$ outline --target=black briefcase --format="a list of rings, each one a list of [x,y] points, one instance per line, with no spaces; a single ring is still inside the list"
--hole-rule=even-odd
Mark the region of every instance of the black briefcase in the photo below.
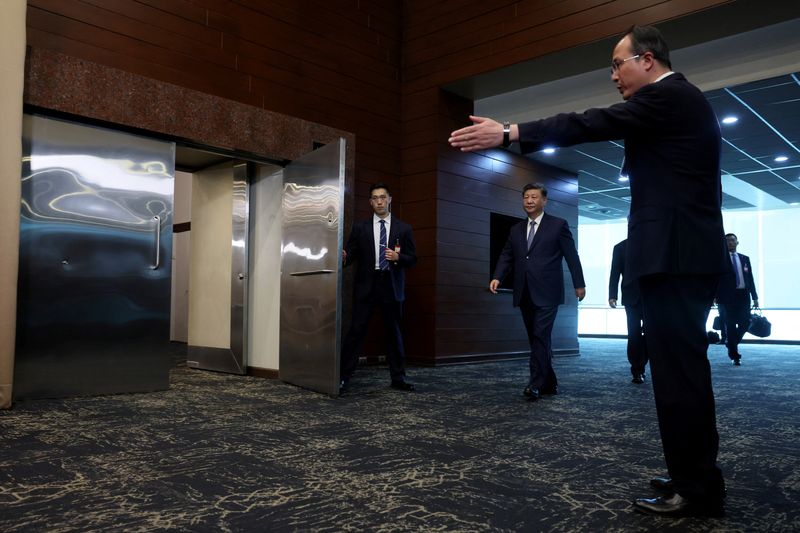
[[[712,327],[713,330],[721,331],[723,324],[721,317],[721,316],[717,315],[713,320]]]
[[[760,309],[761,308],[754,308],[751,314],[750,325],[749,323],[748,332],[755,336],[763,338],[771,335],[771,324],[766,317],[764,317]]]

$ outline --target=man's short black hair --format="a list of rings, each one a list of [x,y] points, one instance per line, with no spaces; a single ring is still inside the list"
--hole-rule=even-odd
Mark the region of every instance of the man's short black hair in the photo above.
[[[388,186],[382,182],[378,182],[371,185],[369,191],[369,195],[371,196],[373,191],[377,189],[385,189],[387,193],[388,196],[391,196],[391,192]]]
[[[546,198],[548,193],[546,188],[543,184],[539,183],[528,183],[523,187],[522,192],[523,198],[527,191],[532,189],[539,190],[542,196]]]
[[[633,25],[626,31],[625,36],[630,35],[631,44],[633,52],[640,55],[650,51],[654,58],[658,60],[668,68],[672,69],[671,62],[669,58],[669,48],[660,31],[656,28],[652,26],[641,26]]]
[[[725,238],[732,237],[738,241],[738,237],[733,233],[729,233],[725,235]]]

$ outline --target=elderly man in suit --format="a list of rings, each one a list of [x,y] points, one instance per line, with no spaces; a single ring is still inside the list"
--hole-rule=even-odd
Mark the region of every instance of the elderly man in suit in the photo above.
[[[402,313],[405,296],[405,270],[417,263],[416,249],[411,226],[391,214],[391,195],[388,185],[379,182],[370,187],[370,203],[374,215],[368,219],[354,223],[351,233],[343,251],[343,259],[345,266],[357,263],[354,285],[354,301],[351,325],[343,343],[340,362],[340,393],[346,392],[358,361],[358,353],[363,343],[372,314],[379,307],[382,313],[391,382],[392,388],[404,391],[414,391],[416,386],[406,380],[404,343],[402,333]]]
[[[566,220],[544,213],[547,200],[547,190],[542,184],[526,184],[522,190],[523,208],[527,215],[527,220],[513,226],[506,244],[500,255],[489,289],[495,295],[502,280],[513,267],[514,272],[513,295],[513,304],[520,307],[530,346],[530,379],[522,393],[532,401],[536,400],[543,394],[557,394],[557,378],[552,366],[551,334],[559,305],[565,300],[562,259],[566,259],[572,278],[576,297],[581,301],[585,295],[585,286],[582,269],[574,241]]]
[[[735,234],[731,233],[725,235],[731,263],[731,271],[723,277],[717,290],[717,300],[720,310],[720,316],[724,317],[727,334],[727,341],[728,355],[734,366],[740,366],[741,355],[738,350],[738,346],[750,324],[750,312],[751,296],[755,307],[759,306],[750,258],[743,254],[737,253],[738,239]]]
[[[632,26],[613,48],[610,77],[625,101],[602,109],[590,109],[582,113],[566,113],[521,124],[502,123],[483,117],[470,117],[473,125],[452,132],[449,143],[465,152],[519,142],[523,151],[534,151],[548,145],[565,146],[585,142],[625,139],[625,164],[622,172],[630,177],[631,201],[625,274],[639,283],[647,331],[645,336],[664,455],[670,478],[652,478],[651,485],[664,494],[656,498],[641,498],[634,501],[635,510],[662,516],[705,515],[719,516],[724,513],[725,483],[716,462],[719,445],[705,323],[721,275],[731,269],[723,244],[720,165],[721,137],[717,118],[703,94],[680,73],[672,72],[668,46],[657,28]]]
[[[622,298],[621,302],[624,306],[627,320],[627,355],[632,376],[632,382],[636,384],[643,384],[645,379],[645,367],[647,363],[647,356],[643,324],[643,314],[639,292],[638,283],[630,281],[630,277],[625,275],[625,261],[627,245],[627,238],[614,246],[609,283],[609,306],[615,309],[617,305],[620,279],[622,279]]]

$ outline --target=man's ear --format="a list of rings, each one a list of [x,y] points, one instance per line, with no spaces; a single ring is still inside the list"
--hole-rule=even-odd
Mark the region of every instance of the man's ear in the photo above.
[[[648,51],[641,55],[644,62],[644,66],[646,70],[650,70],[655,67],[655,59],[652,53]]]

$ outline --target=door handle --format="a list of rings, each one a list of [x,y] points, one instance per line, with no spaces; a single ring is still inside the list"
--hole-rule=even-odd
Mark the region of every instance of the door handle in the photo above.
[[[329,274],[334,273],[334,270],[322,269],[323,270],[302,271],[290,273],[290,276],[305,276],[325,274]]]
[[[150,269],[154,270],[158,269],[160,265],[160,220],[161,220],[159,216],[154,216],[153,219],[155,222],[155,264]]]

